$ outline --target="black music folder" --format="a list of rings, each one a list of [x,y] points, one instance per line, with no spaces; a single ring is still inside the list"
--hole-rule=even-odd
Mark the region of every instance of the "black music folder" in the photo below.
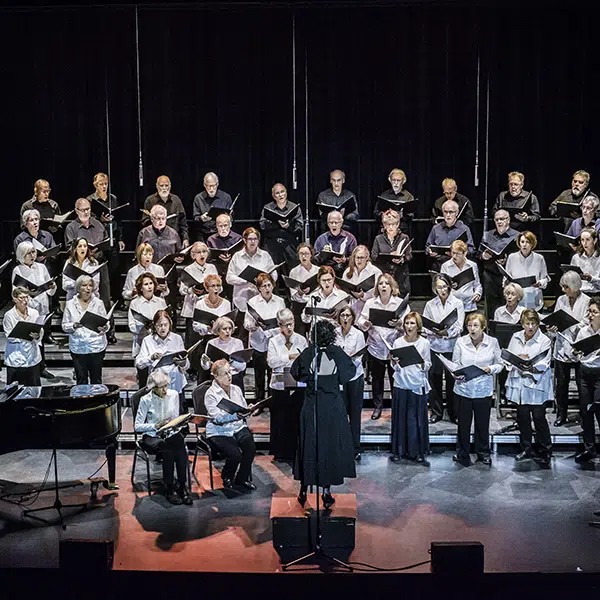
[[[558,331],[562,332],[579,323],[579,320],[575,318],[562,309],[559,309],[541,320],[540,324],[549,327],[558,326]]]
[[[101,252],[106,251],[110,249],[110,238],[106,238],[95,244],[88,243],[88,247],[90,252],[96,251]],[[74,239],[73,243],[76,241]]]
[[[451,280],[453,289],[459,289],[464,286],[473,281],[475,281],[475,276],[473,268],[469,267],[469,268],[461,272],[454,276],[448,276]],[[439,272],[433,271],[428,271],[432,277],[440,274]]]
[[[107,264],[107,262],[102,263],[97,265],[90,271],[86,271],[81,269],[71,262],[67,262],[62,273],[71,279],[76,281],[80,276],[86,276],[93,277],[103,266]]]
[[[232,360],[247,363],[251,360],[254,350],[251,348],[242,349],[229,354],[222,350],[212,344],[207,344],[205,352],[207,355],[213,362],[221,359]]]
[[[244,241],[242,238],[231,246],[226,248],[209,248],[211,256],[216,255],[216,256],[227,255],[232,255],[237,252],[243,249],[244,245]]]
[[[175,360],[180,360],[184,359],[192,353],[204,340],[200,339],[188,349],[181,350],[176,352],[165,354],[160,358],[154,369],[169,366],[173,364]]]
[[[57,244],[49,248],[39,249],[36,248],[37,252],[37,255],[42,257],[49,258],[54,258],[59,254],[61,250],[61,246]]]
[[[301,293],[308,288],[309,289],[309,293],[315,290],[318,286],[317,277],[317,273],[306,280],[302,282],[296,280],[288,276],[284,275],[282,276],[284,282],[289,289],[297,290]]]
[[[408,214],[409,213],[413,213],[416,207],[417,203],[417,199],[405,201],[389,199],[382,196],[378,194],[378,203],[381,208],[383,212],[389,209],[396,211],[406,210]]]
[[[270,400],[270,396],[258,402],[251,404],[246,407],[240,405],[234,402],[227,398],[222,398],[216,406],[229,414],[240,414],[243,416],[248,416],[248,415],[264,405]]]
[[[282,213],[277,212],[266,207],[264,207],[263,212],[265,218],[274,223],[281,221],[287,222],[294,218],[298,213],[300,209],[299,205],[291,203],[287,203],[293,206],[286,211]]]
[[[305,309],[305,314],[312,316],[331,318],[335,317],[335,314],[351,300],[351,296],[346,296],[346,297],[334,305],[333,307],[325,308],[309,306],[307,305]]]
[[[390,350],[390,356],[391,356],[398,360],[398,364],[402,367],[406,367],[420,364],[424,364],[424,358],[420,354],[414,345],[410,345]]]
[[[444,357],[443,355],[436,353],[440,361],[449,373],[456,379],[459,377],[464,377],[464,381],[469,381],[483,375],[489,375],[483,369],[475,365],[469,365],[461,367],[456,363]]]
[[[389,310],[373,308],[369,309],[369,320],[373,326],[377,326],[390,328],[389,322],[394,321],[401,317],[408,304],[409,296],[407,295],[401,302],[399,306],[394,310]]]
[[[556,216],[564,218],[571,218],[571,213],[573,212],[580,216],[581,214],[581,203],[576,203],[564,202],[560,201],[555,204],[556,210]]]
[[[266,330],[276,329],[279,325],[278,324],[277,318],[264,319],[248,302],[247,307],[247,311],[254,319],[259,328]]]
[[[1,266],[0,264],[0,273],[1,275],[4,271],[12,261],[12,258],[8,258]]]
[[[106,317],[100,315],[86,310],[80,320],[80,324],[87,329],[99,334],[99,329],[106,326],[109,322],[118,303],[115,302],[108,312]]]
[[[450,251],[451,245],[446,246],[434,245],[429,246],[430,251],[434,252],[438,254],[445,254]],[[468,240],[468,235],[466,230],[459,236],[454,241],[460,240],[466,243]]]
[[[25,321],[19,321],[6,337],[15,338],[27,341],[32,341],[31,333],[35,333],[40,334],[42,329],[46,327],[50,322],[54,313],[54,312],[48,314],[42,323]]]
[[[570,342],[573,349],[584,354],[584,355],[588,355],[600,349],[600,334],[595,334],[583,339],[576,342]]]
[[[283,265],[285,264],[285,261],[276,265],[267,271],[258,269],[250,265],[246,266],[243,270],[238,276],[243,279],[249,283],[255,284],[255,281],[260,274],[263,273],[271,274]]]
[[[200,323],[211,326],[217,319],[223,317],[229,317],[234,323],[238,313],[237,308],[225,314],[221,315],[217,315],[213,313],[199,309],[195,309],[193,315],[193,320]]]
[[[173,262],[177,258],[182,258],[187,259],[182,263],[177,263],[181,265],[191,262],[191,257],[189,254],[194,244],[191,244],[187,247],[182,249],[181,251],[169,254],[160,259],[157,264],[161,265]]]
[[[504,210],[509,213],[511,220],[514,220],[516,214],[525,213],[529,215],[531,210],[533,192],[531,190],[523,201],[519,203],[519,206],[507,206],[503,204],[504,200],[503,200],[499,209]]]
[[[334,257],[339,259],[345,257],[344,253],[337,252],[325,250],[321,250],[317,255],[316,259],[317,258],[319,262],[332,261]]]
[[[344,208],[344,215],[349,214],[357,210],[356,198],[353,195],[342,202],[342,204],[338,206],[335,206],[318,202],[316,204],[319,210],[321,215],[326,215],[333,211],[340,211]]]
[[[489,331],[489,335],[496,338],[498,341],[500,348],[507,348],[513,335],[522,330],[522,326],[519,324],[508,323],[492,320],[488,322]]]
[[[59,276],[54,277],[48,281],[42,284],[35,284],[24,278],[18,274],[16,274],[13,282],[13,286],[18,286],[27,288],[30,292],[31,297],[35,297],[34,298],[51,289],[56,280]]]
[[[500,259],[504,257],[509,253],[515,252],[517,251],[516,236],[511,239],[507,241],[504,245],[498,248],[494,249],[487,243],[484,241],[480,241],[480,247],[484,250],[490,253],[494,259]]]
[[[550,351],[550,347],[548,349],[529,359],[524,359],[514,354],[506,349],[501,349],[501,358],[507,362],[515,366],[521,370],[531,369],[537,363],[546,357]]]
[[[239,197],[239,194],[237,194],[230,207],[226,208],[221,206],[211,206],[208,211],[208,215],[212,220],[216,220],[216,218],[222,214],[226,214],[230,215],[234,212],[235,205]]]
[[[73,219],[68,219],[75,210],[71,210],[66,213],[62,215],[55,215],[51,218],[45,217],[41,218],[40,228],[43,229],[42,224],[51,227],[57,227],[62,225]]]
[[[204,291],[203,285],[203,281],[198,280],[190,273],[185,269],[180,272],[180,281],[186,286],[195,288],[201,291]]]
[[[155,276],[157,281],[158,285],[166,285],[169,278],[171,274],[175,268],[175,263],[165,274],[163,277],[157,276]]]
[[[423,327],[424,327],[432,331],[440,331],[448,328],[456,322],[458,318],[458,312],[456,307],[447,315],[444,318],[440,323],[438,323],[422,315],[421,316]]]
[[[134,319],[140,323],[145,326],[149,326],[153,321],[153,319],[148,317],[147,317],[138,311],[135,310],[130,307],[129,309],[131,312]]]
[[[523,288],[531,287],[535,284],[537,280],[537,276],[529,276],[517,278],[511,276],[508,272],[502,265],[498,264],[497,267],[501,274],[508,279],[509,282],[515,283],[519,285]]]
[[[349,282],[341,278],[336,278],[335,282],[337,286],[346,292],[353,293],[351,292],[357,293],[361,291],[366,292],[372,290],[375,286],[375,275],[371,275],[371,276],[360,282],[355,284]]]
[[[578,245],[580,241],[580,236],[570,236],[566,234],[554,231],[554,234],[556,238],[558,245],[571,249],[569,245]]]

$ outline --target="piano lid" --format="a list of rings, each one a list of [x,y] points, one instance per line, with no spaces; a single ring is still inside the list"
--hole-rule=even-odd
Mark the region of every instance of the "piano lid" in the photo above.
[[[94,384],[90,385],[65,385],[43,386],[23,386],[14,399],[39,398],[85,398],[104,397],[118,391],[119,387],[115,385]]]

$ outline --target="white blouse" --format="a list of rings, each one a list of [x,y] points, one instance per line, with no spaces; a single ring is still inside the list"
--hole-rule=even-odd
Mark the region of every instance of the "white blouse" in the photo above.
[[[303,265],[300,264],[290,270],[289,277],[299,282],[303,282],[316,275],[320,267],[311,263],[311,270],[305,269]],[[291,294],[291,300],[296,302],[303,303],[308,302],[308,295],[303,294],[297,290],[290,290]]]
[[[290,370],[293,360],[288,356],[299,354],[308,347],[306,338],[294,332],[290,338],[291,348],[286,347],[286,337],[281,333],[270,338],[268,345],[267,358],[267,364],[272,370],[270,382],[270,388],[277,390],[285,390],[285,384],[282,378],[283,373]],[[306,383],[298,382],[297,387],[306,387]]]
[[[132,357],[135,358],[139,352],[142,340],[150,334],[150,329],[145,326],[133,316],[132,310],[136,311],[148,318],[152,320],[158,310],[166,310],[167,307],[166,302],[162,297],[153,296],[149,301],[142,296],[135,296],[130,304],[128,314],[128,325],[129,329],[133,334],[132,353]]]
[[[189,318],[193,317],[194,308],[199,298],[194,292],[192,286],[188,286],[182,282],[180,282],[179,289],[180,294],[184,296],[184,301],[181,312],[181,317],[185,318]],[[202,266],[195,262],[184,268],[184,271],[188,273],[200,283],[203,283],[205,277],[211,274],[218,275],[215,265],[208,263]]]
[[[306,313],[306,309],[314,306],[311,299],[314,295],[322,300],[318,303],[314,304],[315,308],[331,308],[349,296],[348,294],[334,287],[330,294],[326,297],[324,295],[321,288],[319,287],[308,296],[308,302],[305,308],[302,312],[301,317],[302,321],[308,324],[312,322],[312,316]],[[322,316],[317,316],[316,320],[329,320],[333,322],[333,320]]]
[[[506,305],[497,308],[494,314],[494,320],[502,323],[513,324],[520,324],[521,314],[525,309],[523,306],[517,305],[515,309],[512,313],[508,311]]]
[[[164,354],[169,354],[185,350],[184,342],[181,336],[174,332],[170,332],[164,339],[159,337],[156,333],[143,338],[139,352],[135,360],[135,366],[139,369],[149,368],[150,373],[153,371],[160,358],[156,359],[151,358],[153,354],[159,353],[161,358]],[[183,371],[189,367],[189,360],[186,358],[186,362],[182,369],[173,363],[165,367],[161,367],[161,370],[168,374],[171,380],[169,388],[174,390],[179,393],[185,388],[187,381]]]
[[[501,351],[497,339],[484,333],[482,342],[475,348],[470,335],[461,336],[457,341],[453,351],[452,361],[462,367],[473,365],[480,367],[490,366],[490,374],[480,376],[468,381],[455,381],[454,390],[456,394],[469,398],[485,398],[493,396],[494,386],[494,380],[493,375],[501,372],[504,366],[501,360]]]
[[[276,318],[278,311],[286,308],[284,299],[274,294],[268,303],[260,294],[248,300],[248,304],[264,319],[271,319]],[[251,347],[258,352],[267,352],[268,348],[269,340],[280,332],[279,327],[271,329],[264,330],[259,327],[254,331],[250,331],[249,342]],[[254,318],[249,312],[245,312],[244,327],[248,330],[257,326]]]
[[[222,316],[232,311],[230,300],[224,299],[218,307],[209,307],[206,302],[208,296],[206,295],[198,299],[194,307],[194,311],[197,309],[206,312],[211,313],[217,316]],[[193,320],[192,325],[193,330],[203,336],[208,335],[212,326],[205,324]]]
[[[246,427],[246,419],[241,417],[237,413],[231,414],[219,408],[218,405],[221,399],[225,398],[243,407],[248,407],[244,395],[239,387],[231,384],[229,395],[223,389],[215,380],[206,392],[204,400],[208,415],[211,419],[206,426],[206,433],[207,437],[221,436],[233,437],[234,434]]]
[[[69,334],[69,348],[72,353],[79,354],[99,353],[106,349],[107,345],[107,339],[106,334],[99,334],[85,327],[74,328],[74,324],[80,322],[81,318],[85,312],[94,313],[101,316],[106,317],[107,313],[103,302],[97,297],[92,296],[88,305],[87,310],[82,307],[78,295],[67,301],[63,314],[62,327],[64,332]]]
[[[393,347],[394,349],[403,347],[414,346],[424,360],[424,364],[412,365],[406,367],[402,367],[393,361],[392,362],[394,369],[394,386],[400,389],[409,390],[418,395],[423,395],[428,394],[431,389],[428,378],[428,372],[432,364],[431,359],[430,345],[428,340],[421,336],[414,342],[410,342],[406,341],[405,336],[400,336],[394,342]]]
[[[531,308],[539,311],[543,306],[543,291],[547,286],[549,279],[546,263],[542,255],[535,252],[531,252],[528,257],[524,257],[520,251],[509,255],[504,269],[514,278],[519,278],[535,276],[540,287],[529,287],[523,288],[524,296],[523,300],[521,300],[520,305],[526,308]]]
[[[365,291],[362,299],[358,299],[351,295],[351,306],[357,315],[361,313],[365,303],[368,299],[373,298],[378,278],[383,273],[379,268],[369,261],[360,274],[356,268],[351,279],[348,275],[349,268],[345,270],[342,276],[342,279],[356,285],[374,275],[375,277],[375,285],[370,291]]]
[[[51,277],[46,266],[42,263],[33,263],[31,267],[24,264],[19,264],[13,269],[12,278],[13,286],[15,277],[17,274],[31,282],[32,284],[39,285],[43,284],[51,280]],[[35,297],[30,297],[28,304],[29,308],[34,308],[40,315],[45,316],[49,314],[49,298],[55,294],[57,288],[55,287],[47,291],[43,292]]]
[[[461,335],[465,317],[464,304],[451,291],[444,306],[439,297],[435,297],[427,302],[423,311],[423,316],[437,323],[439,323],[456,308],[457,310],[457,319],[448,329],[448,335],[444,337],[440,337],[433,332],[425,328],[423,330],[430,343],[431,350],[435,352],[452,352],[454,348],[457,338]]]
[[[554,399],[552,372],[550,368],[551,352],[548,352],[545,358],[539,361],[535,366],[535,372],[522,373],[514,366],[506,364],[508,375],[506,386],[506,396],[509,401],[518,404],[543,405],[546,401]],[[524,331],[516,332],[512,337],[508,347],[508,351],[518,356],[524,354],[530,359],[551,348],[551,340],[539,330],[530,340],[525,342]]]
[[[174,419],[179,415],[180,409],[179,394],[175,391],[169,388],[165,397],[161,399],[152,391],[142,397],[140,401],[136,415],[134,428],[136,432],[145,434],[153,437],[157,437],[156,425],[166,419]]]
[[[368,351],[371,356],[380,360],[387,360],[389,357],[389,347],[391,347],[398,336],[402,334],[401,330],[397,328],[374,326],[368,327],[367,340]],[[375,297],[367,300],[360,315],[357,319],[357,326],[365,332],[365,322],[369,320],[369,312],[371,308],[389,311],[395,311],[403,301],[399,296],[392,296],[385,306],[379,297]],[[399,317],[400,323],[410,310],[410,306],[407,305],[406,309]]]
[[[66,294],[66,300],[69,301],[76,295],[75,282],[76,281],[64,274],[64,269],[69,262],[67,259],[63,268],[62,281],[62,287]],[[91,262],[89,258],[86,258],[81,266],[77,262],[72,264],[87,272],[91,272],[98,267],[99,262]],[[93,295],[97,297],[99,295],[100,275],[99,269],[92,277],[93,281]]]
[[[226,276],[226,282],[233,286],[233,305],[240,310],[246,312],[246,304],[249,299],[258,294],[258,290],[254,284],[247,281],[238,276],[248,265],[262,271],[270,271],[275,265],[270,255],[265,251],[259,248],[253,256],[248,255],[244,249],[235,253],[230,260]],[[274,280],[277,280],[277,271],[270,273]]]
[[[600,369],[600,349],[584,356],[580,360],[580,365],[592,369]],[[593,328],[588,324],[581,326],[574,341],[580,341],[596,334],[600,335],[600,332],[594,332]]]
[[[341,326],[337,328],[337,334],[336,345],[340,346],[346,353],[350,357],[364,348],[366,344],[364,333],[354,326],[352,326],[345,337],[342,333]],[[364,375],[364,369],[362,360],[362,356],[351,359],[356,369],[354,377],[349,381],[353,381]]]
[[[36,309],[28,307],[27,317],[23,319],[14,306],[5,313],[3,320],[3,327],[7,340],[4,358],[4,364],[9,367],[22,368],[30,367],[38,364],[42,358],[40,348],[40,340],[33,340],[29,341],[8,337],[13,329],[19,321],[31,322],[32,323],[40,322],[40,315]],[[40,333],[40,339],[43,337],[43,329]]]
[[[589,281],[582,278],[582,286],[581,291],[587,293],[596,293],[600,291],[600,255],[594,253],[590,258],[584,253],[580,254],[576,252],[571,259],[570,264],[579,267],[583,273],[591,275],[591,280]]]
[[[447,274],[448,276],[453,277],[471,268],[473,271],[475,278],[474,280],[453,291],[454,296],[463,302],[465,311],[473,311],[477,308],[476,303],[472,301],[472,297],[477,294],[481,298],[483,291],[479,276],[477,264],[472,261],[467,259],[461,269],[451,260],[444,262],[441,267],[441,273]]]
[[[585,294],[581,293],[577,298],[572,308],[566,295],[561,295],[557,300],[555,306],[555,311],[562,310],[579,321],[579,323],[563,331],[561,334],[570,339],[574,340],[576,336],[581,324],[587,324],[587,314],[590,298]],[[553,355],[554,359],[563,362],[579,362],[573,355],[573,350],[571,344],[558,335],[550,334],[549,337],[555,337]]]
[[[243,343],[240,339],[232,337],[226,342],[222,341],[219,337],[211,339],[207,342],[207,346],[212,345],[230,355],[233,353],[244,349]],[[230,368],[233,376],[246,370],[246,363],[235,359],[230,361]],[[204,363],[200,363],[204,370],[208,370],[210,367],[205,367]]]
[[[165,273],[163,267],[154,263],[150,263],[146,269],[138,263],[127,272],[126,278],[122,295],[125,300],[131,300],[134,296],[135,283],[137,279],[142,273],[149,272],[153,274],[158,278],[165,278]],[[169,294],[168,286],[166,290],[161,296],[165,297]]]

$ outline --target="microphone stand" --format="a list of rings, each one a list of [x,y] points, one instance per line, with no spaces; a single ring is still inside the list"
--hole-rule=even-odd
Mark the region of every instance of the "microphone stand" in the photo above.
[[[51,524],[51,520],[32,514],[33,513],[44,511],[51,509],[55,509],[58,513],[60,524],[63,530],[66,530],[66,525],[63,518],[62,511],[63,508],[76,508],[85,509],[89,505],[86,503],[70,504],[63,504],[60,499],[59,492],[58,466],[57,457],[58,436],[56,429],[56,419],[57,413],[53,410],[41,410],[34,407],[29,408],[40,415],[51,416],[52,438],[52,450],[51,461],[54,465],[54,484],[55,498],[54,502],[51,506],[47,506],[31,509],[25,509],[22,516],[31,518],[46,524]]]
[[[318,376],[319,368],[318,364],[319,350],[317,343],[316,325],[317,321],[317,314],[312,314],[312,324],[311,339],[313,346],[313,357],[312,361],[313,369],[313,382],[315,398],[313,410],[313,423],[315,434],[315,465],[316,507],[316,523],[315,540],[311,552],[282,566],[283,571],[287,570],[291,567],[299,564],[317,562],[322,570],[328,564],[333,568],[337,567],[344,568],[351,572],[354,571],[352,567],[344,562],[336,558],[331,556],[324,551],[322,544],[322,536],[319,494],[320,477],[319,456],[319,451],[318,386]],[[312,307],[316,309],[316,304],[322,300],[314,294],[311,298]]]

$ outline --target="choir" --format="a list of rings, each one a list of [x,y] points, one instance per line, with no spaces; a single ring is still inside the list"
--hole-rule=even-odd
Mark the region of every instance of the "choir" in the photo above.
[[[17,264],[12,273],[14,307],[5,314],[7,380],[33,386],[52,376],[44,367],[44,346],[53,342],[46,319],[58,306],[57,282],[66,296],[62,319],[78,384],[101,383],[103,358],[108,344],[115,342],[111,303],[117,294],[128,303],[128,323],[139,386],[151,385],[135,424],[151,447],[157,424],[172,414],[155,408],[178,397],[183,411],[186,381],[215,379],[204,400],[213,423],[206,430],[228,459],[222,475],[226,488],[236,484],[252,491],[250,470],[255,448],[245,418],[222,409],[222,398],[246,408],[243,376],[249,361],[253,363],[257,401],[270,395],[271,449],[277,459],[293,459],[305,384],[292,378],[292,365],[310,342],[310,325],[324,320],[336,326],[336,343],[350,358],[355,370],[344,379],[342,395],[349,420],[355,461],[360,461],[360,426],[365,380],[372,380],[373,421],[382,416],[386,372],[392,389],[392,462],[408,459],[428,466],[428,425],[447,417],[458,424],[456,462],[471,465],[470,424],[475,421],[474,450],[478,461],[491,466],[489,439],[490,410],[495,392],[516,406],[521,446],[517,461],[534,458],[547,465],[551,456],[551,441],[546,414],[547,403],[556,402],[556,427],[566,424],[571,371],[577,384],[585,450],[576,456],[579,463],[595,457],[594,414],[600,425],[597,395],[600,385],[600,301],[592,296],[600,292],[599,198],[589,190],[589,173],[576,171],[571,186],[552,203],[550,213],[565,220],[559,233],[563,295],[557,299],[551,321],[540,318],[550,277],[543,255],[535,251],[539,241],[528,225],[541,218],[537,196],[524,188],[524,174],[509,172],[507,187],[493,203],[493,228],[485,232],[477,249],[472,236],[473,206],[450,177],[442,180],[442,194],[431,209],[432,227],[426,241],[410,237],[417,199],[404,188],[407,178],[400,168],[389,173],[390,188],[377,197],[374,214],[381,227],[370,246],[357,241],[358,200],[345,186],[345,173],[335,169],[330,175],[331,187],[320,193],[316,203],[322,232],[312,245],[302,240],[305,222],[301,207],[289,200],[285,185],[276,182],[260,216],[259,228],[247,227],[241,235],[232,230],[236,200],[220,189],[216,173],[205,174],[204,190],[193,199],[194,228],[190,233],[184,203],[171,190],[170,178],[162,174],[144,205],[144,218],[135,249],[135,265],[128,269],[124,286],[119,288],[119,254],[124,248],[117,197],[108,193],[108,177],[100,172],[93,178],[94,193],[78,199],[65,216],[51,196],[47,180],[35,181],[33,197],[21,206],[22,232],[13,240]],[[420,315],[409,306],[412,251],[423,249],[430,264],[433,294]],[[172,486],[176,455],[165,474],[171,501],[188,503],[187,491]],[[185,341],[174,329],[177,315],[185,319]],[[61,270],[57,255],[62,243],[69,254]],[[164,450],[177,454],[179,445]],[[531,419],[537,436],[533,445]]]

